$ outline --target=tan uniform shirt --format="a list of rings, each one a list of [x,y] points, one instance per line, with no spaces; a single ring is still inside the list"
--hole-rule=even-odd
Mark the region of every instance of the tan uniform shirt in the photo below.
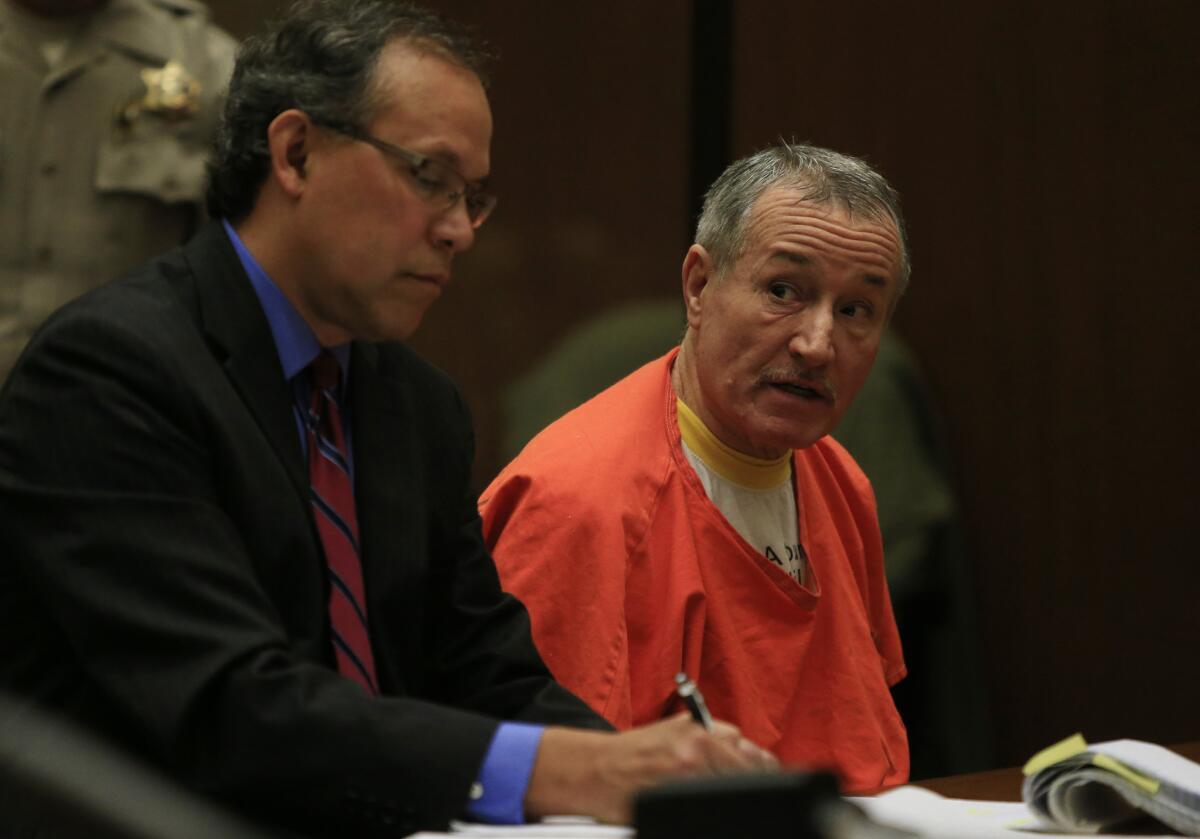
[[[5,0],[0,0],[0,382],[34,330],[60,304],[188,238],[202,217],[204,166],[233,62],[234,40],[209,22],[206,8],[193,0],[113,0],[94,13],[60,22],[39,18]]]

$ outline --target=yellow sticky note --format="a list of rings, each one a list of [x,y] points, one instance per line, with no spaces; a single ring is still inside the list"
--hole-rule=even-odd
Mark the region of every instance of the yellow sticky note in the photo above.
[[[1081,733],[1077,733],[1036,753],[1023,767],[1023,774],[1027,776],[1032,775],[1054,764],[1079,754],[1087,750],[1087,744]]]
[[[1103,754],[1095,754],[1092,758],[1093,764],[1112,772],[1132,783],[1151,795],[1157,795],[1160,786],[1160,782],[1131,768],[1111,757]]]

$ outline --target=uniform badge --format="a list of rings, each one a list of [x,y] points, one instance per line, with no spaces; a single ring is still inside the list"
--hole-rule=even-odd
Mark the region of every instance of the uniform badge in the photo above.
[[[172,121],[182,121],[199,113],[201,85],[178,61],[170,60],[162,68],[147,68],[139,71],[146,88],[144,95],[133,99],[121,110],[121,123],[131,126],[141,114],[146,114]]]

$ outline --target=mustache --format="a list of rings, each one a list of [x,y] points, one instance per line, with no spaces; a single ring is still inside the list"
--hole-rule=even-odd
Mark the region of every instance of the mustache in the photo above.
[[[827,398],[832,400],[837,398],[837,388],[825,373],[819,371],[788,366],[769,368],[760,373],[759,383],[763,385],[771,385],[788,384],[807,388],[815,391]]]

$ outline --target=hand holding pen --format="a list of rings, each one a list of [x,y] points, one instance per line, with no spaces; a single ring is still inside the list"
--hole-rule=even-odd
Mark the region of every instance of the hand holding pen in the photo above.
[[[706,730],[711,732],[714,727],[714,722],[708,710],[702,694],[692,680],[683,672],[679,672],[675,678],[677,695],[681,698],[694,720],[703,726]]]
[[[747,755],[762,768],[778,768],[778,763],[774,757],[740,734],[736,729],[724,723],[717,725],[708,709],[703,696],[699,689],[686,673],[680,671],[675,678],[676,687],[675,691],[686,707],[693,721],[701,725],[708,734],[715,734],[722,728],[721,736],[734,738],[737,749]]]
[[[616,733],[606,733],[552,726],[545,728],[525,801],[526,814],[533,818],[566,813],[586,814],[604,821],[629,824],[633,796],[638,790],[676,779],[778,770],[778,760],[742,735],[736,726],[712,719],[697,688],[684,673],[676,678],[675,690],[691,713],[677,713],[659,721]]]

